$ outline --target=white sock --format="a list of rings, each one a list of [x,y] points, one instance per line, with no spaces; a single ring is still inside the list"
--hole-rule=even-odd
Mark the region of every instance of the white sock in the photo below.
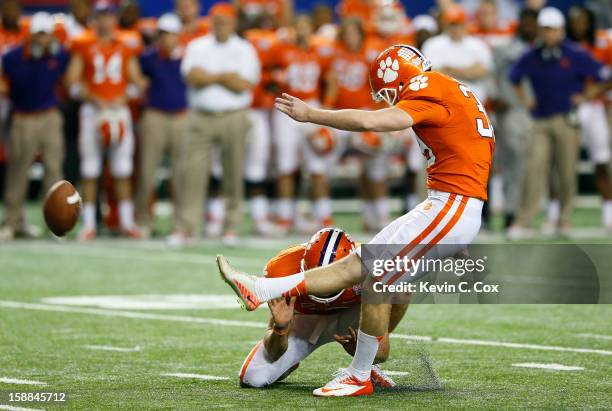
[[[268,210],[268,200],[266,196],[262,195],[258,195],[250,198],[250,207],[251,215],[254,221],[265,221],[269,219]]]
[[[348,371],[359,380],[364,381],[370,379],[371,370],[379,345],[377,337],[366,334],[360,330],[358,330],[356,351],[350,366],[348,367]]]
[[[223,222],[225,215],[225,200],[221,197],[211,198],[208,202],[208,215],[210,220],[214,222]]]
[[[376,220],[376,214],[374,202],[370,200],[364,200],[362,205],[363,219],[366,225],[370,227],[375,227],[377,223]]]
[[[134,219],[134,211],[133,202],[129,200],[119,201],[119,213],[120,227],[123,229],[130,229],[134,228],[135,224]]]
[[[314,200],[313,208],[313,212],[314,218],[318,221],[322,221],[331,218],[332,212],[332,208],[331,201],[329,197],[324,197]]]
[[[553,224],[557,224],[560,216],[560,204],[558,200],[550,200],[547,210],[547,220],[548,222]]]
[[[277,212],[279,219],[289,221],[293,221],[295,216],[295,202],[293,199],[281,198],[277,200]]]
[[[386,197],[382,197],[384,198],[379,198],[374,201],[374,207],[378,223],[385,223],[389,221],[389,214],[390,214],[388,201]]]
[[[605,200],[603,204],[602,211],[602,218],[603,222],[606,227],[612,225],[612,200]]]
[[[95,203],[85,202],[87,203],[83,203],[83,209],[82,213],[83,217],[83,228],[89,230],[95,229],[97,224],[96,223],[96,208]]]
[[[304,273],[298,273],[293,275],[289,275],[284,277],[272,278],[259,278],[255,281],[254,290],[255,295],[261,302],[265,302],[283,296],[283,294],[294,288],[304,280]]]
[[[415,208],[419,203],[419,199],[417,195],[415,194],[408,194],[406,198],[406,205],[408,210],[411,210]]]

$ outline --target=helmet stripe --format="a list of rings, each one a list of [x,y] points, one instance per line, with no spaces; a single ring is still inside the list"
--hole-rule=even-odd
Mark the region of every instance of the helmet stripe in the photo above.
[[[331,236],[333,233],[328,232],[328,235],[322,248],[318,264],[318,266],[322,266],[330,240]]]
[[[338,247],[341,231],[334,229],[329,232],[329,234],[321,253],[321,257],[319,262],[319,266],[327,265],[333,261],[335,257],[337,247]]]
[[[334,230],[337,231],[338,235],[334,243],[333,248],[332,254],[329,262],[327,263],[331,263],[334,262],[337,254],[337,250],[340,242],[343,237],[343,232],[340,230]]]

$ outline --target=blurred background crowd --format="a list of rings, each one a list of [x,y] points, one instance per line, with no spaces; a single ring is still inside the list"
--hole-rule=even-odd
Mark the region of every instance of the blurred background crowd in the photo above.
[[[612,232],[612,189],[610,181],[610,123],[612,119],[612,96],[606,93],[612,56],[612,5],[608,0],[554,2],[558,9],[543,0],[444,0],[419,2],[419,6],[392,0],[347,0],[296,7],[292,0],[241,0],[203,5],[197,0],[177,0],[158,17],[141,16],[159,2],[73,0],[52,2],[56,8],[42,7],[36,1],[3,0],[1,4],[0,49],[2,57],[0,160],[3,212],[0,241],[42,234],[25,220],[24,202],[63,177],[77,185],[83,200],[79,240],[86,241],[108,232],[135,239],[164,235],[171,246],[186,245],[202,234],[234,244],[249,230],[262,237],[279,237],[291,232],[309,233],[333,223],[334,211],[361,211],[363,230],[375,232],[387,224],[400,209],[411,209],[424,198],[426,166],[436,158],[410,129],[400,133],[348,133],[296,122],[273,109],[274,97],[285,91],[322,107],[377,109],[370,97],[368,78],[370,61],[392,44],[415,44],[431,59],[434,68],[467,83],[483,102],[494,124],[497,146],[483,228],[491,229],[490,216],[500,214],[503,228],[512,239],[535,235],[534,221],[541,210],[546,215],[538,231],[548,235],[571,233],[576,193],[592,191],[601,199],[601,226]],[[163,227],[155,221],[163,205],[171,203],[171,226]]]

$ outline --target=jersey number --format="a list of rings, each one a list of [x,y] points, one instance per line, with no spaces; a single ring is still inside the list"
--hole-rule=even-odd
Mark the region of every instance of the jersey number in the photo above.
[[[478,110],[483,114],[484,118],[477,117],[476,120],[477,131],[482,137],[489,138],[495,138],[493,128],[488,117],[484,107],[482,103],[476,95],[466,86],[462,84],[458,84],[461,91],[466,98],[470,98],[470,94],[475,99]]]
[[[110,83],[117,84],[122,82],[122,67],[123,59],[121,53],[114,53],[107,61],[102,54],[96,54],[93,56],[94,74],[93,80],[95,84],[102,84],[108,80]]]

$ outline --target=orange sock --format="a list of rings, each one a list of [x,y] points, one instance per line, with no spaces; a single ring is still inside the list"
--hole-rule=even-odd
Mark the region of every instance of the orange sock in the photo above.
[[[290,290],[284,293],[283,292],[283,297],[288,298],[292,297],[305,296],[307,295],[307,289],[305,279],[304,279],[297,285]]]

